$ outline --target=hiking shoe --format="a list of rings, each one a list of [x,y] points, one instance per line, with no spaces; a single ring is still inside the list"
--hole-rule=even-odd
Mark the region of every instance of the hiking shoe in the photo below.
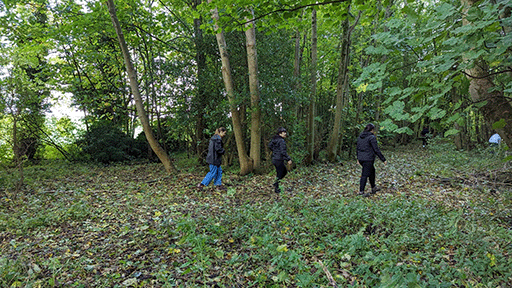
[[[203,189],[205,185],[201,183],[200,183],[195,187],[199,189],[199,190],[203,190]]]
[[[357,195],[361,196],[365,195],[364,191],[359,191]]]
[[[371,193],[372,194],[376,194],[379,190],[380,192],[381,188],[376,186],[372,188]]]
[[[272,185],[274,188],[274,192],[279,194],[280,192],[281,194],[281,189],[279,188],[279,184],[280,183],[276,182]]]
[[[223,191],[227,191],[227,188],[223,185],[219,185],[215,187],[217,188],[215,189]]]

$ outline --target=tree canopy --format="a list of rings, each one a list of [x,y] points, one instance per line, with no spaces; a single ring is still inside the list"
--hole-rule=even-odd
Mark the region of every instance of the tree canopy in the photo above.
[[[355,137],[366,123],[375,122],[380,129],[382,140],[391,143],[407,143],[417,137],[424,126],[429,126],[435,135],[451,138],[458,147],[468,149],[485,142],[494,131],[499,132],[507,146],[512,146],[510,99],[512,90],[511,47],[511,4],[507,1],[321,1],[251,1],[217,0],[209,1],[119,0],[115,2],[119,20],[136,73],[144,108],[156,137],[170,154],[168,142],[181,141],[181,147],[203,159],[206,141],[216,128],[226,125],[238,135],[231,145],[242,145],[243,149],[231,150],[237,160],[247,152],[247,160],[256,163],[265,158],[266,146],[257,144],[267,141],[277,127],[286,126],[291,133],[291,146],[299,163],[309,154],[314,155],[308,162],[326,159],[333,161],[351,156]],[[0,17],[2,37],[2,118],[9,123],[17,122],[18,139],[10,142],[44,141],[45,110],[52,91],[64,93],[72,98],[73,105],[83,112],[83,122],[86,132],[97,122],[108,121],[131,137],[139,128],[133,92],[129,89],[127,69],[104,1],[65,1],[26,0],[2,2]],[[214,36],[222,32],[225,36],[225,52],[229,56],[233,90],[226,94],[222,79],[221,55]],[[254,44],[257,54],[256,67],[247,56],[248,48],[244,33],[251,26],[255,28]],[[314,65],[312,57],[312,11],[316,12],[317,26]],[[218,11],[218,20],[212,18],[214,9]],[[251,81],[249,76],[255,74],[258,78]]]

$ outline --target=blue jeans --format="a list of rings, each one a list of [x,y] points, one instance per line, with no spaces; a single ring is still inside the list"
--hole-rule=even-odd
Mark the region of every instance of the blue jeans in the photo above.
[[[221,185],[222,171],[221,166],[209,165],[210,170],[206,175],[204,179],[202,180],[201,184],[208,186],[213,179],[214,181],[214,185],[218,186]]]

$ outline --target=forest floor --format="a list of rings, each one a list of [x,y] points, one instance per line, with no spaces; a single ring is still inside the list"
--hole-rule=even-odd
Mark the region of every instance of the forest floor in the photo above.
[[[466,152],[456,151],[446,144],[437,144],[425,149],[409,146],[382,151],[388,159],[388,165],[376,161],[377,183],[383,190],[367,198],[357,196],[360,168],[353,160],[335,164],[323,163],[291,170],[283,182],[283,192],[276,195],[271,187],[275,174],[238,176],[226,166],[223,181],[228,191],[219,191],[209,186],[202,191],[195,188],[207,171],[207,167],[190,165],[191,159],[179,159],[175,163],[180,172],[170,177],[160,164],[139,164],[104,166],[69,163],[35,165],[25,168],[25,189],[17,193],[6,188],[0,191],[0,287],[336,287],[402,287],[510,287],[512,283],[512,161],[502,162],[503,152],[491,154],[489,150]],[[0,174],[5,179],[16,176],[16,171],[5,171]]]

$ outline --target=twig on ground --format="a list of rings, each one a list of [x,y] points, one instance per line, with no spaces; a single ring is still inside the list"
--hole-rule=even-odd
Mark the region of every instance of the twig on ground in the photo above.
[[[322,262],[323,261],[319,260],[315,257],[314,256],[314,260],[317,261],[322,268],[328,279],[330,284],[335,288],[339,288],[338,287],[330,272],[329,271]]]

